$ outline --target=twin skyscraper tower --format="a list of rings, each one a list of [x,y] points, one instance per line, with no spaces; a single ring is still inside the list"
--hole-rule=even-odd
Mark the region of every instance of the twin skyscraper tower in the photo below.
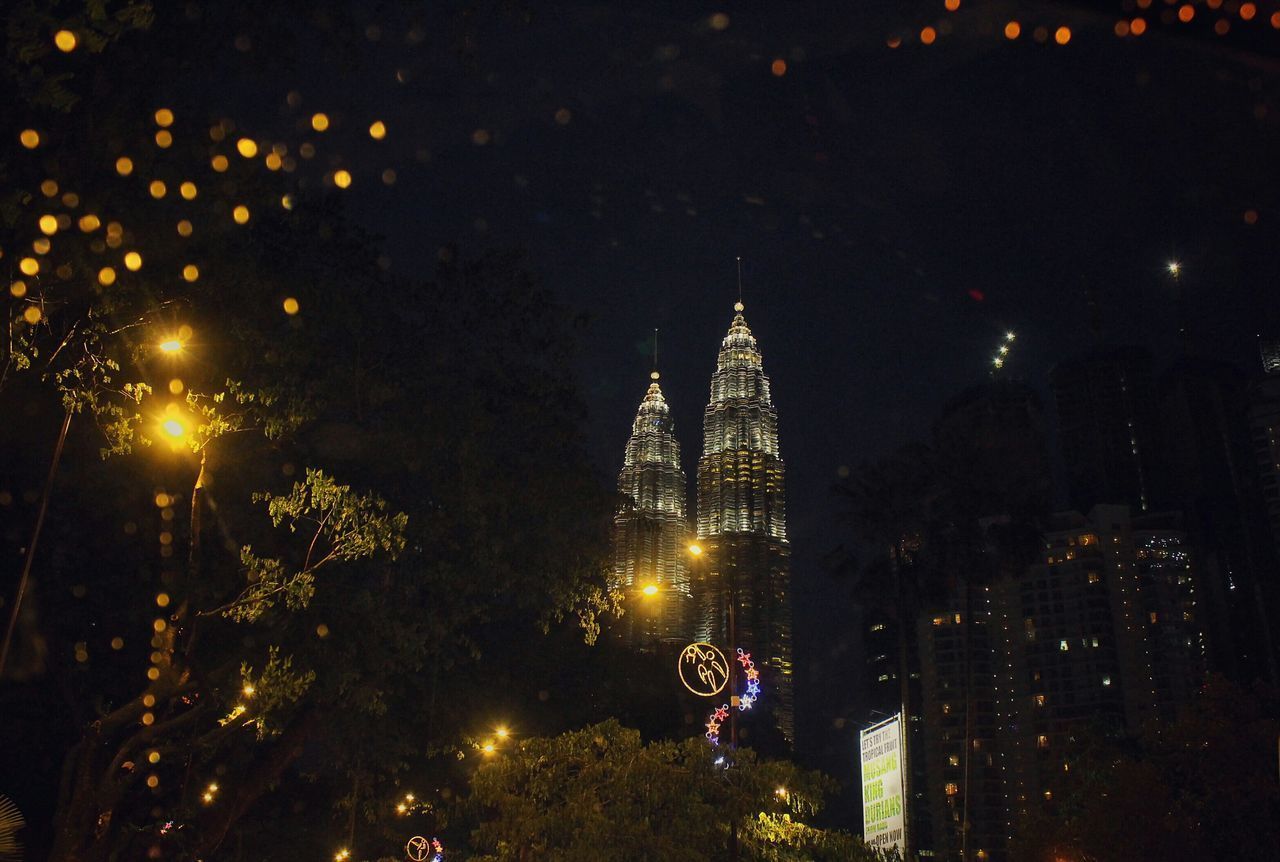
[[[613,626],[614,635],[638,650],[677,649],[693,641],[710,641],[731,654],[738,647],[750,652],[762,674],[764,707],[770,707],[782,733],[790,742],[794,734],[790,550],[786,529],[784,464],[779,452],[777,417],[756,339],[746,324],[741,301],[721,346],[703,419],[703,446],[697,469],[697,518],[692,530],[686,513],[686,478],[671,413],[658,381],[657,371],[639,407],[619,477],[620,509],[614,519],[614,584],[625,593],[625,613]],[[737,644],[726,643],[730,603],[734,612]]]

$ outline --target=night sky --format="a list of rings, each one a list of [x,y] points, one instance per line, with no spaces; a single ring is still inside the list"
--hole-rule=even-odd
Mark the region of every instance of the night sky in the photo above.
[[[823,572],[822,557],[846,539],[830,489],[840,469],[922,437],[947,398],[990,376],[992,355],[1007,329],[1019,335],[1005,372],[1043,389],[1051,365],[1094,344],[1085,299],[1092,290],[1102,305],[1104,341],[1144,343],[1167,361],[1174,351],[1175,302],[1164,264],[1182,261],[1195,349],[1254,369],[1257,334],[1277,323],[1280,35],[1267,2],[1245,21],[1236,2],[1215,12],[1200,3],[1188,24],[1167,4],[962,2],[954,13],[932,2],[757,4],[748,10],[690,3],[472,5],[465,15],[415,17],[417,5],[369,4],[348,25],[366,30],[367,50],[339,57],[312,29],[300,27],[303,62],[265,78],[249,64],[226,82],[227,111],[255,129],[295,129],[317,110],[333,119],[321,154],[352,172],[344,199],[363,226],[385,237],[388,268],[406,279],[430,274],[442,246],[455,243],[471,256],[495,248],[523,247],[542,282],[589,319],[578,361],[590,414],[585,436],[605,480],[612,483],[650,369],[651,331],[660,328],[662,380],[693,479],[711,371],[736,298],[735,256],[743,256],[745,316],[759,340],[779,413],[794,560],[801,733],[823,748],[832,716],[860,717],[855,699],[827,693],[856,681],[860,663],[848,587]],[[1116,24],[1144,15],[1144,34],[1117,36]],[[384,141],[372,141],[365,129],[378,118],[390,129]],[[270,57],[272,45],[240,44],[240,53]]]

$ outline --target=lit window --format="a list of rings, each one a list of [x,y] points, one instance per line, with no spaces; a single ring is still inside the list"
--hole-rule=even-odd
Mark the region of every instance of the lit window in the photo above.
[[[958,792],[958,785],[953,782],[948,782],[945,786],[945,791],[947,796],[955,796]]]
[[[1044,706],[1046,698],[1044,694],[1036,694],[1035,697],[1035,702],[1036,706]]]
[[[1153,611],[1149,615],[1150,623],[1154,625],[1158,623],[1158,613]]]
[[[1044,797],[1046,801],[1052,800],[1052,791],[1047,789],[1044,793]]]
[[[1100,578],[1098,572],[1089,572],[1087,578],[1088,576],[1088,583],[1093,584],[1098,582]]]
[[[1111,678],[1109,675],[1103,677],[1102,683],[1104,687],[1109,687],[1111,684]]]
[[[959,766],[960,762],[958,755],[953,754],[948,756],[948,761],[949,765],[954,767]]]
[[[1067,640],[1063,639],[1064,640],[1060,640],[1060,651],[1064,651],[1064,652],[1069,650],[1069,645]]]
[[[1048,736],[1042,734],[1037,737],[1037,747],[1041,749],[1047,749],[1049,746],[1049,740]]]
[[[941,626],[946,622],[946,618],[941,616],[933,618],[932,622],[934,626]]]
[[[884,630],[885,626],[883,623],[876,623],[870,627],[870,632],[879,632]]]

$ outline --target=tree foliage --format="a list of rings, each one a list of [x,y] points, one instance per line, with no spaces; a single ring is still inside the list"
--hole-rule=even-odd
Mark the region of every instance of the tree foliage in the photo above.
[[[611,720],[554,737],[521,740],[496,753],[475,771],[470,802],[477,822],[471,838],[477,861],[521,860],[668,862],[728,859],[731,823],[736,826],[741,860],[873,860],[883,858],[849,835],[819,829],[802,822],[819,811],[823,797],[833,789],[830,780],[786,762],[759,760],[751,750],[711,749],[703,739],[643,744],[638,734]]]
[[[325,848],[384,816],[386,796],[409,770],[443,776],[482,692],[473,670],[568,617],[594,638],[598,612],[611,605],[601,577],[608,502],[587,462],[577,428],[582,409],[568,368],[575,323],[511,253],[470,260],[442,247],[438,272],[395,280],[380,265],[378,244],[351,224],[321,176],[272,166],[262,155],[297,146],[290,130],[234,118],[209,80],[258,80],[270,74],[225,49],[238,38],[283,35],[256,4],[230,2],[202,18],[200,6],[88,1],[57,6],[22,2],[9,17],[1,76],[18,107],[0,117],[0,261],[7,271],[0,413],[42,420],[2,424],[5,473],[18,485],[47,470],[44,416],[65,411],[73,417],[23,623],[38,656],[5,703],[37,703],[14,732],[39,738],[37,776],[59,775],[54,855],[66,859],[211,856],[231,837],[268,847],[291,825]],[[7,552],[26,547],[33,512],[20,498],[2,530]],[[344,4],[296,4],[312,21],[342,22]],[[65,26],[82,40],[73,54],[55,52],[50,34]],[[290,62],[284,50],[261,61],[277,69]],[[38,146],[19,144],[23,128],[38,132]],[[264,146],[255,159],[236,140]]]
[[[1280,794],[1276,773],[1276,748],[1280,733],[1280,703],[1274,691],[1260,685],[1251,691],[1220,677],[1211,677],[1190,709],[1163,731],[1136,739],[1099,738],[1070,769],[1071,784],[1056,812],[1042,814],[1023,825],[1014,848],[1016,858],[1037,859],[1059,858],[1080,862],[1120,862],[1124,860],[1165,860],[1199,862],[1280,858]]]

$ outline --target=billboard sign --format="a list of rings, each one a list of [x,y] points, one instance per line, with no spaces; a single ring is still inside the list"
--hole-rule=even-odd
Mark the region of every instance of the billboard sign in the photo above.
[[[902,765],[902,737],[901,718],[900,714],[860,732],[860,748],[864,833],[864,840],[870,846],[878,849],[897,848],[900,852],[904,846],[904,787]]]

